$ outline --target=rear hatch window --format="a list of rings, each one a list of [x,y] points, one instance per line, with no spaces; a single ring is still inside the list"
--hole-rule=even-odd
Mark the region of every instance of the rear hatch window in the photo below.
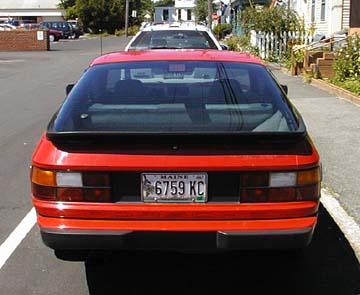
[[[162,31],[145,31],[141,32],[137,38],[133,42],[130,46],[128,50],[138,50],[155,49],[174,48],[205,49],[218,49],[215,43],[211,38],[208,33],[204,31],[178,30],[166,30]]]
[[[98,65],[89,68],[71,92],[58,112],[50,123],[47,134],[66,133],[90,133],[155,134],[265,134],[295,133],[305,132],[301,119],[289,103],[283,92],[264,66],[256,64],[235,62],[189,61],[147,61],[145,62],[127,62]]]

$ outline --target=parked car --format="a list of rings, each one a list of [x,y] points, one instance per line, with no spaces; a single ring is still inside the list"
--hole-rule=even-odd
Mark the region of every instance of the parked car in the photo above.
[[[68,20],[67,22],[71,25],[73,30],[73,34],[72,37],[76,39],[77,39],[84,34],[83,28],[79,23],[78,21],[74,20]]]
[[[6,23],[1,23],[0,26],[0,31],[8,31],[15,30],[16,28],[16,27],[10,24]]]
[[[58,41],[63,38],[63,32],[58,30],[52,29],[50,29],[43,24],[33,23],[29,24],[25,24],[23,28],[22,26],[22,29],[27,30],[47,30],[49,35],[49,41],[51,42]]]
[[[22,28],[27,24],[32,24],[37,22],[34,20],[11,20],[6,23],[8,23],[18,28]]]
[[[316,223],[319,203],[321,174],[319,156],[299,113],[286,97],[286,87],[278,84],[261,60],[252,56],[235,52],[213,50],[152,50],[144,51],[110,53],[95,59],[75,86],[70,84],[67,88],[68,97],[49,123],[33,154],[31,173],[32,200],[37,212],[37,220],[44,243],[54,250],[60,259],[84,259],[88,250],[115,249],[157,249],[226,250],[230,249],[299,248],[307,246],[311,241]]]
[[[55,42],[61,40],[59,39],[63,39],[63,32],[59,30],[51,29],[50,27],[50,29],[45,25],[43,24],[39,24],[39,28],[43,29],[48,30],[49,38],[50,42]]]
[[[214,49],[221,50],[226,48],[221,45],[211,31],[205,26],[197,24],[193,22],[188,22],[180,23],[176,22],[172,23],[154,23],[150,25],[144,25],[140,31],[135,35],[126,47],[125,51],[137,50],[160,49]]]
[[[54,42],[58,41],[63,38],[63,32],[58,30],[50,29],[48,30],[49,34],[49,38],[50,42]]]
[[[41,26],[46,27],[49,29],[57,30],[62,32],[62,38],[66,39],[70,38],[73,34],[73,30],[71,25],[68,22],[64,21],[45,21],[40,23]]]

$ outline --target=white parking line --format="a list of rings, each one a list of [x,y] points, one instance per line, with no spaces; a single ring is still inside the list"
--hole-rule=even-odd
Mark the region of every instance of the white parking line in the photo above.
[[[358,224],[354,220],[342,207],[335,197],[326,190],[327,189],[322,189],[321,202],[322,203],[345,236],[354,251],[357,258],[360,263],[360,228]]]
[[[32,208],[22,220],[15,229],[1,245],[0,248],[0,269],[2,268],[8,259],[20,244],[22,241],[30,231],[36,222],[36,213],[34,208]]]

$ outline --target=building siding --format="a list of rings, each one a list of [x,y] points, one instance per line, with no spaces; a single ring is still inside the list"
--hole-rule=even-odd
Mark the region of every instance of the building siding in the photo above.
[[[344,29],[348,29],[350,25],[350,0],[344,0],[343,3],[343,7],[342,24],[342,28]]]

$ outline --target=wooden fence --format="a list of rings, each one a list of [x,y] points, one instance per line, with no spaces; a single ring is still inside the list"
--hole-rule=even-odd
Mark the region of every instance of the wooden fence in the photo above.
[[[279,34],[251,31],[250,40],[251,46],[257,49],[261,58],[266,59],[279,60],[283,57],[285,52],[291,47],[296,44],[302,44],[306,45],[313,42],[313,36],[298,32],[282,32]]]

